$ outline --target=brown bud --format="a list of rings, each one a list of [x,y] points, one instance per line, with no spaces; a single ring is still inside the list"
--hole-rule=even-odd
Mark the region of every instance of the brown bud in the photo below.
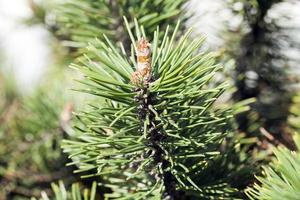
[[[134,85],[139,86],[145,84],[150,80],[151,76],[151,55],[150,44],[146,39],[142,38],[138,41],[137,46],[137,67],[136,71],[132,74],[131,79],[131,81]]]

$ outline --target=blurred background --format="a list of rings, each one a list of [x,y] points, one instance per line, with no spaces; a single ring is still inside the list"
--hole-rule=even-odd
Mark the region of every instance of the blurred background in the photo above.
[[[32,0],[0,0],[0,199],[25,199],[33,196],[38,198],[43,190],[50,194],[50,183],[63,179],[67,186],[79,179],[72,172],[73,168],[64,166],[67,162],[67,157],[61,152],[60,143],[62,139],[72,136],[72,114],[78,107],[82,108],[85,100],[92,97],[74,92],[70,89],[77,87],[73,79],[81,79],[80,74],[68,67],[80,53],[84,34],[70,18],[76,16],[68,6],[62,9],[64,1]],[[224,67],[224,71],[220,76],[218,81],[228,81],[233,86],[223,101],[229,104],[249,100],[251,109],[236,116],[236,124],[239,136],[247,145],[243,146],[245,155],[251,155],[251,161],[247,160],[249,166],[255,166],[248,175],[249,180],[244,182],[240,187],[245,188],[258,167],[263,163],[268,162],[269,146],[281,144],[293,150],[296,148],[291,136],[300,129],[300,94],[299,90],[300,60],[300,1],[294,0],[249,0],[189,0],[180,9],[184,10],[177,18],[183,18],[185,28],[194,27],[194,37],[202,33],[206,36],[205,49],[216,52],[217,59]]]
[[[0,3],[0,22],[1,36],[0,34],[1,42],[1,64],[6,73],[11,73],[17,81],[18,87],[20,87],[27,92],[29,90],[38,84],[42,75],[44,75],[46,69],[50,64],[52,59],[51,46],[51,34],[47,30],[43,24],[29,25],[25,23],[25,20],[32,18],[34,14],[29,4],[29,1],[16,0],[10,1],[2,1]]]
[[[0,0],[0,36],[2,69],[7,73],[12,73],[17,80],[18,86],[22,86],[22,92],[26,92],[37,86],[41,78],[50,66],[54,63],[53,58],[53,40],[55,39],[51,33],[47,28],[49,24],[54,23],[52,13],[48,13],[44,20],[34,24],[26,23],[30,20],[35,21],[33,18],[42,16],[34,16],[37,14],[32,6],[34,2],[39,5],[43,4],[43,0],[29,1],[31,0],[9,0],[11,1]],[[207,0],[191,0],[189,4],[189,12],[194,12],[194,16],[188,21],[188,25],[195,27],[196,31],[207,36],[206,45],[213,49],[218,49],[225,45],[226,39],[223,34],[227,31],[232,31],[239,28],[243,22],[242,16],[232,13],[232,8],[228,8],[228,1],[224,0],[217,0],[213,1]],[[283,26],[294,26],[296,30],[291,32],[291,36],[298,41],[300,40],[297,28],[300,24],[300,14],[299,10],[300,6],[300,2],[291,0],[275,5],[268,14]],[[299,57],[299,52],[294,49],[284,49],[285,53],[294,58]],[[238,2],[232,7],[237,10],[242,9],[243,4]],[[289,15],[283,17],[284,13]]]

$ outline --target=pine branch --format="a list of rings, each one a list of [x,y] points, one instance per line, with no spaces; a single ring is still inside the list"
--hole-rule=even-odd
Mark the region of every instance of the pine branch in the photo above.
[[[160,30],[155,31],[151,45],[152,56],[141,59],[134,56],[140,50],[137,42],[146,37],[143,31],[136,26],[137,39],[134,38],[131,28],[127,26],[132,42],[132,52],[129,60],[126,53],[119,50],[105,37],[103,41],[90,42],[88,56],[79,63],[72,66],[85,74],[84,87],[78,90],[100,97],[98,102],[92,102],[89,111],[77,113],[78,122],[76,138],[64,142],[63,148],[74,161],[69,165],[76,165],[80,168],[76,172],[86,172],[91,174],[83,177],[100,176],[104,179],[103,185],[112,189],[113,194],[105,194],[109,198],[132,199],[154,198],[163,199],[173,199],[180,195],[188,195],[206,198],[220,197],[229,198],[231,191],[221,180],[208,183],[197,182],[197,176],[202,173],[207,166],[209,161],[213,159],[219,154],[218,149],[222,140],[226,134],[226,124],[231,117],[231,111],[227,109],[215,109],[213,104],[226,88],[226,83],[210,89],[209,82],[221,67],[214,64],[214,55],[198,51],[203,42],[203,38],[189,40],[190,30],[175,43],[175,39],[179,28],[179,23],[170,37],[168,27],[164,33],[163,41],[159,39]],[[142,59],[146,59],[147,63],[141,63]],[[147,66],[152,70],[148,74]]]
[[[126,28],[123,24],[123,16],[128,19],[131,30],[134,31],[134,20],[138,19],[139,24],[142,25],[146,33],[153,33],[158,25],[164,29],[168,24],[173,30],[178,19],[184,19],[183,14],[184,6],[187,0],[171,0],[139,1],[125,0],[121,1],[105,0],[90,0],[86,1],[76,0],[69,0],[62,3],[58,3],[57,8],[55,12],[57,16],[58,26],[58,34],[65,36],[70,40],[65,42],[71,47],[85,47],[88,42],[92,41],[95,37],[102,38],[103,33],[112,40],[122,42],[125,47],[125,49],[130,48],[130,39],[127,34],[123,34],[126,32]]]

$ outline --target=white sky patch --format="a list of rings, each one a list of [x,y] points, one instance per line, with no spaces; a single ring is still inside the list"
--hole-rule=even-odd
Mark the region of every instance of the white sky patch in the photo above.
[[[33,15],[27,4],[27,0],[0,0],[0,52],[4,60],[0,60],[1,67],[4,71],[13,72],[14,75],[21,92],[26,92],[32,90],[38,83],[47,66],[49,65],[51,53],[49,42],[49,34],[43,27],[38,25],[34,26],[24,26],[22,20]]]
[[[193,12],[194,16],[188,20],[188,26],[194,26],[196,34],[201,34],[206,36],[206,41],[208,46],[212,49],[216,49],[223,45],[223,39],[218,35],[223,31],[225,27],[225,22],[230,21],[236,23],[232,17],[231,11],[228,9],[226,9],[226,3],[222,0],[191,0],[189,4],[189,11]]]

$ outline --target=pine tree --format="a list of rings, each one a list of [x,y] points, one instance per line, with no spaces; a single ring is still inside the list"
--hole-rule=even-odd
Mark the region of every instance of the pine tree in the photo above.
[[[167,28],[162,40],[159,39],[159,29],[154,33],[150,56],[149,44],[143,31],[136,27],[136,40],[128,26],[129,34],[132,40],[131,57],[127,59],[126,52],[117,50],[116,46],[105,37],[104,41],[97,40],[89,45],[88,57],[81,59],[80,64],[74,64],[73,67],[80,70],[87,78],[81,82],[86,86],[80,90],[100,97],[96,102],[92,102],[89,110],[78,114],[77,139],[65,141],[63,147],[79,168],[78,172],[86,171],[92,176],[101,176],[104,185],[114,192],[105,196],[114,198],[131,199],[153,198],[158,199],[177,199],[182,195],[206,198],[228,197],[231,190],[220,180],[212,180],[204,181],[199,177],[205,177],[205,171],[210,163],[219,153],[218,149],[222,140],[227,135],[226,124],[232,115],[230,110],[215,107],[214,102],[225,91],[226,83],[211,88],[209,83],[220,66],[215,64],[213,54],[198,51],[204,38],[189,40],[190,30],[175,43],[176,33],[180,26],[178,24],[171,37]]]
[[[163,27],[170,23],[170,30],[174,29],[176,19],[180,17],[183,10],[184,1],[166,1],[146,2],[123,1],[122,3],[111,1],[102,1],[96,2],[92,1],[86,2],[82,2],[73,0],[58,6],[60,6],[59,10],[52,10],[57,8],[55,3],[46,1],[36,5],[32,0],[31,3],[32,9],[36,17],[25,21],[30,24],[37,23],[45,23],[52,32],[56,33],[57,38],[62,40],[67,38],[80,45],[75,47],[85,47],[87,41],[92,40],[96,37],[102,37],[103,33],[113,32],[117,29],[124,33],[123,14],[129,13],[127,9],[132,10],[128,16],[130,26],[133,27],[136,12],[138,12],[138,16],[144,15],[140,22],[144,25],[144,30],[149,31],[159,25]],[[23,138],[25,132],[30,135],[34,135],[32,144],[28,146],[25,151],[27,157],[32,150],[35,161],[26,160],[32,163],[32,168],[39,168],[35,173],[46,172],[43,175],[51,177],[53,168],[49,164],[50,159],[60,165],[58,171],[64,170],[65,159],[61,160],[59,146],[60,140],[62,139],[64,130],[64,124],[59,124],[59,115],[62,110],[61,105],[56,105],[57,98],[48,98],[49,93],[46,88],[42,88],[33,98],[26,98],[20,102],[21,110],[22,115],[17,117],[11,122],[21,121],[17,125],[13,127],[14,134],[11,134],[5,131],[5,135],[11,135],[15,135],[14,142],[16,142]],[[101,20],[96,13],[100,13],[103,11],[112,17],[108,21],[110,26],[103,26],[103,20],[108,20],[101,16]],[[125,38],[121,35],[117,37],[107,34],[115,40],[122,40],[125,44],[129,39],[128,35],[124,34]],[[52,136],[49,139],[50,143],[38,141],[38,138],[42,138],[49,134]],[[24,189],[32,187],[37,183],[29,181],[29,184],[25,183]],[[53,11],[57,18],[57,23],[50,19]],[[35,187],[33,194],[37,197],[40,187]],[[44,154],[36,155],[34,151],[43,149]],[[2,155],[6,154],[5,147],[12,145],[8,142],[1,153]],[[79,19],[87,18],[89,18],[88,22],[82,23]],[[86,13],[78,12],[78,10],[85,10],[90,12],[90,16]],[[24,163],[20,164],[20,158],[13,160],[20,165],[24,165]],[[162,5],[159,10],[153,8],[158,8],[157,5]],[[11,141],[12,137],[7,137],[7,141]],[[17,150],[14,150],[16,154],[21,153]],[[79,15],[75,18],[69,15]],[[4,169],[3,173],[7,173],[7,169]],[[30,195],[30,191],[23,196]],[[105,7],[109,8],[110,10],[105,9],[101,10]],[[51,149],[53,144],[56,149]],[[79,20],[81,25],[77,27]],[[17,167],[16,170],[24,170]],[[26,119],[26,115],[31,116]],[[56,181],[56,179],[51,179],[51,181]],[[65,173],[72,178],[70,174]],[[4,193],[10,193],[8,190]],[[53,154],[56,158],[52,158]],[[139,6],[142,6],[142,11]],[[44,121],[39,119],[46,119]],[[122,23],[119,23],[120,19]]]
[[[244,103],[254,96],[258,101],[247,114],[258,113],[259,118],[258,123],[273,133],[279,133],[286,122],[291,95],[286,87],[287,70],[274,65],[275,61],[286,61],[275,48],[280,47],[273,40],[278,27],[268,19],[268,12],[278,1],[255,0],[233,2],[242,2],[244,21],[250,30],[242,38],[240,46],[243,51],[236,56],[237,64],[236,99],[245,101],[230,106],[220,103],[220,97],[228,88],[228,84],[214,78],[222,72],[222,66],[216,63],[216,55],[202,50],[203,37],[193,36],[191,30],[185,31],[184,24],[176,23],[178,19],[186,20],[187,16],[183,15],[185,0],[159,0],[149,1],[119,0],[67,0],[63,2],[50,2],[57,10],[50,9],[51,14],[55,14],[55,20],[48,24],[57,38],[75,50],[77,59],[72,55],[73,62],[72,67],[80,71],[84,78],[79,80],[82,88],[74,89],[88,95],[89,101],[79,102],[82,106],[82,111],[76,111],[73,130],[70,126],[70,106],[65,107],[65,112],[61,115],[64,105],[60,98],[62,92],[51,91],[55,98],[50,98],[48,88],[44,86],[31,97],[19,97],[11,88],[0,99],[0,115],[7,114],[5,108],[9,99],[18,99],[18,109],[8,121],[0,121],[1,155],[0,181],[2,185],[11,175],[18,176],[17,170],[25,169],[26,173],[10,182],[11,188],[23,187],[37,198],[42,188],[46,190],[41,195],[41,200],[56,199],[158,199],[224,199],[247,198],[241,194],[252,180],[253,163],[260,159],[266,160],[270,158],[249,145],[258,142],[257,138],[246,138],[234,132],[233,115],[245,111]],[[297,195],[298,177],[293,175],[297,173],[298,155],[283,148],[274,151],[278,161],[273,161],[272,168],[265,168],[265,177],[259,179],[260,183],[247,191],[248,198],[258,199],[272,199]],[[268,112],[275,110],[269,102],[264,101],[266,91],[279,91],[279,99],[275,96],[272,102],[280,102],[280,116]],[[47,9],[32,5],[40,21],[48,22]],[[252,119],[246,114],[242,114],[239,123],[241,129],[251,134],[249,127],[254,124],[244,124],[243,119]],[[45,172],[50,179],[40,184],[40,176],[34,176],[25,179],[25,174]],[[65,167],[67,159],[61,152],[60,145],[62,138],[64,151],[69,155],[70,168]],[[24,156],[19,149],[13,151],[14,160],[9,153],[16,143],[20,147],[26,147]],[[12,195],[18,190],[8,190],[9,198],[18,198],[23,195]],[[249,75],[252,82],[253,74],[259,75],[254,85],[249,84]],[[57,182],[59,178],[64,179],[57,184],[52,183],[52,190],[47,189],[49,182]],[[272,190],[275,186],[286,188],[282,193]],[[75,176],[69,173],[70,169],[75,170]],[[83,98],[77,92],[76,99]],[[96,193],[96,185],[101,187]],[[83,175],[80,181],[77,175]],[[258,66],[263,66],[264,71]]]

